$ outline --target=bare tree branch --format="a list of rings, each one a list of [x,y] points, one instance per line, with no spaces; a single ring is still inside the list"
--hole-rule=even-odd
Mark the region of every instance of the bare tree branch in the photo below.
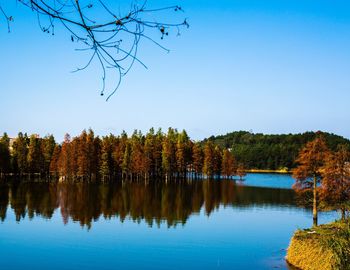
[[[147,68],[145,64],[137,56],[139,44],[142,39],[148,40],[165,51],[170,51],[154,39],[154,30],[162,41],[168,34],[174,28],[179,36],[180,31],[180,27],[190,27],[186,19],[179,23],[169,22],[161,22],[156,20],[152,20],[151,16],[155,15],[160,17],[162,12],[178,12],[183,11],[181,7],[177,6],[173,6],[150,9],[147,8],[147,0],[143,1],[140,5],[136,2],[132,2],[130,9],[123,14],[118,13],[108,6],[106,1],[100,0],[15,0],[28,8],[37,14],[38,22],[42,31],[46,33],[55,34],[55,23],[59,22],[68,30],[72,42],[76,42],[84,46],[76,51],[91,51],[91,55],[88,60],[86,65],[75,70],[74,72],[84,70],[90,66],[92,62],[96,61],[100,66],[102,71],[102,84],[101,95],[105,95],[106,87],[107,69],[112,69],[116,71],[118,77],[115,86],[113,90],[108,91],[107,100],[114,94],[120,85],[122,79],[130,70],[136,62]],[[0,5],[0,11],[4,16],[7,23],[8,31],[10,31],[10,24],[13,20],[12,16],[8,16]]]
[[[3,16],[6,22],[8,30],[9,33],[10,31],[10,22],[14,21],[13,20],[13,17],[12,16],[8,16],[5,12],[1,6],[0,4],[0,12]]]

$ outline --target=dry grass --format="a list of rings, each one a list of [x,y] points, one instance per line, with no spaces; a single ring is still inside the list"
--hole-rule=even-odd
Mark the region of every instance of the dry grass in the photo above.
[[[304,270],[350,270],[350,227],[349,223],[339,222],[329,224],[306,230],[300,230],[295,233],[291,241],[287,254],[287,261],[294,266]]]
[[[272,173],[285,174],[289,174],[292,172],[287,169],[289,168],[284,168],[282,169],[277,170],[261,169],[250,169],[246,171],[249,173]]]

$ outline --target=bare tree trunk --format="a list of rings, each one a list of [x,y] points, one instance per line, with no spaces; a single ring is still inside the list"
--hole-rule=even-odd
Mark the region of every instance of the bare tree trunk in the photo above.
[[[341,220],[344,221],[345,221],[346,217],[346,211],[343,207],[341,210]]]
[[[317,226],[318,224],[318,219],[317,202],[317,180],[316,176],[314,176],[313,187],[313,226]]]

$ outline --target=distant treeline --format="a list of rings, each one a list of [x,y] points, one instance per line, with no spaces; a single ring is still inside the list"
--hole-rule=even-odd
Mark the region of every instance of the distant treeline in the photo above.
[[[338,145],[344,144],[350,146],[350,141],[340,136],[328,133],[320,132],[308,132],[301,134],[271,135],[266,135],[259,133],[256,134],[244,131],[239,131],[226,134],[227,135],[213,136],[203,140],[202,146],[203,145],[210,141],[222,148],[230,149],[233,153],[237,162],[242,163],[249,169],[267,169],[274,170],[286,168],[289,169],[296,167],[295,160],[300,150],[306,143],[315,139],[318,134],[322,134],[326,141],[329,148],[333,151],[337,149]]]
[[[41,138],[37,135],[28,136],[19,132],[17,138],[12,140],[5,134],[0,140],[0,173],[4,175],[11,174],[30,177],[35,176],[62,179],[87,180],[101,179],[106,180],[119,178],[128,179],[169,178],[200,178],[204,177],[213,178],[223,177],[229,178],[235,175],[244,176],[245,172],[243,164],[237,163],[232,152],[209,141],[204,144],[192,141],[185,131],[179,132],[175,129],[169,128],[166,134],[159,129],[156,133],[153,128],[144,136],[140,131],[136,131],[129,137],[124,131],[120,136],[110,135],[102,137],[95,136],[92,130],[84,131],[77,137],[71,138],[67,133],[62,144],[57,144],[52,135]]]
[[[119,178],[139,179],[148,178],[200,178],[204,177],[213,178],[239,176],[244,176],[245,169],[269,169],[274,170],[284,168],[290,169],[295,167],[295,160],[300,150],[307,142],[312,140],[320,133],[308,132],[303,134],[273,135],[255,134],[243,131],[230,133],[222,136],[211,137],[202,141],[196,142],[190,139],[185,130],[180,132],[170,127],[166,134],[160,130],[156,131],[152,128],[146,135],[136,130],[130,137],[124,132],[117,136],[112,134],[102,137],[96,136],[92,130],[84,131],[78,136],[73,138],[66,134],[63,142],[58,144],[52,134],[41,138],[37,134],[30,135],[19,133],[17,137],[10,139],[6,133],[0,139],[0,175],[10,174],[30,177],[34,176],[52,178],[85,180],[94,179],[101,179],[105,180]],[[350,145],[350,141],[334,134],[322,133],[330,149],[335,150],[339,144]]]

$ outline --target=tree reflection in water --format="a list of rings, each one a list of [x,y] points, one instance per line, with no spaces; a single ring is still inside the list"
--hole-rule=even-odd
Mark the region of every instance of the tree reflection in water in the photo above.
[[[136,222],[146,221],[151,227],[155,224],[159,225],[164,222],[170,227],[179,224],[185,224],[191,214],[199,213],[203,207],[205,212],[208,216],[221,205],[238,208],[245,208],[255,206],[265,207],[278,206],[295,206],[294,194],[293,190],[283,189],[250,187],[238,185],[232,180],[183,180],[168,182],[155,180],[144,182],[133,182],[129,181],[109,183],[64,183],[30,182],[13,181],[0,183],[0,220],[5,221],[8,207],[12,207],[18,223],[27,216],[31,219],[37,216],[49,219],[53,216],[55,210],[59,209],[65,224],[72,220],[90,228],[93,222],[102,217],[108,219],[118,216],[121,222],[128,218]]]

